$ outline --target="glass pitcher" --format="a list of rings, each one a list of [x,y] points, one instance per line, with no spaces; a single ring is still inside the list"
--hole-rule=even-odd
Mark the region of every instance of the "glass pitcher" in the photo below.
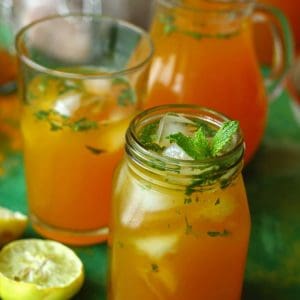
[[[165,103],[194,103],[209,107],[240,121],[246,143],[246,151],[245,160],[248,161],[258,147],[263,135],[267,116],[267,97],[263,80],[257,59],[253,39],[253,22],[264,22],[271,25],[274,39],[274,64],[266,83],[269,87],[270,94],[277,91],[290,65],[293,53],[291,37],[286,19],[279,12],[265,6],[259,5],[253,0],[219,1],[187,0],[183,1],[167,0],[157,0],[151,31],[156,50],[150,69],[150,77],[148,87],[148,95],[145,106],[150,107]]]

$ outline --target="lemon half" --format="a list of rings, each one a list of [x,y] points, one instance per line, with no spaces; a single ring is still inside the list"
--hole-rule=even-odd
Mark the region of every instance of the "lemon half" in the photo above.
[[[19,212],[14,212],[6,208],[2,207],[0,207],[0,246],[1,246],[7,243],[20,237],[23,233],[25,229],[28,222],[28,217],[23,214]]]
[[[69,299],[78,292],[82,285],[84,280],[84,274],[82,262],[71,249],[55,241],[35,239],[25,239],[12,242],[5,246],[0,253],[0,297],[4,300],[62,300]]]

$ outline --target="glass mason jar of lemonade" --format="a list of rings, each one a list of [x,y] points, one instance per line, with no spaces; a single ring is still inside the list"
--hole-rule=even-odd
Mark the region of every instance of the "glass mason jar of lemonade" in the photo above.
[[[281,83],[290,63],[289,56],[293,50],[289,46],[290,40],[284,36],[282,28],[267,9],[255,9],[255,0],[242,1],[238,0],[233,1],[177,0],[157,0],[151,31],[156,50],[151,64],[146,105],[148,107],[166,103],[193,103],[203,105],[221,112],[239,121],[244,134],[246,145],[245,157],[246,161],[253,155],[258,146],[263,135],[266,122],[267,106],[264,83],[260,73],[254,46],[252,32],[253,19],[262,23],[273,19],[272,25],[276,42],[276,62],[269,83],[273,90]],[[283,16],[280,20],[284,24],[285,20]]]
[[[131,123],[126,136],[126,155],[115,173],[113,191],[113,203],[109,243],[110,249],[109,300],[123,299],[138,300],[168,299],[173,300],[197,300],[202,299],[217,300],[231,300],[240,298],[250,230],[250,218],[244,185],[241,173],[244,149],[243,139],[235,121],[230,121],[222,115],[211,110],[191,105],[174,105],[158,106],[139,114]]]
[[[45,236],[71,244],[88,244],[106,240],[111,191],[111,179],[114,167],[122,155],[126,130],[130,121],[139,108],[144,93],[147,74],[147,64],[152,54],[152,43],[147,33],[131,24],[115,19],[98,15],[82,15],[78,14],[45,18],[25,27],[17,36],[17,46],[21,75],[20,87],[23,103],[21,126],[24,142],[24,154],[30,215],[33,226],[37,231]],[[140,42],[144,44],[143,51],[136,49]]]

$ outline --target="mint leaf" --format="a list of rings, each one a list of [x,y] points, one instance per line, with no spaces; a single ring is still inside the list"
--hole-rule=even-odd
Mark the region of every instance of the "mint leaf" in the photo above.
[[[174,142],[181,148],[191,157],[197,160],[203,159],[204,158],[209,157],[211,152],[209,143],[202,129],[200,128],[199,128],[192,138],[187,136],[186,136],[180,132],[173,134],[168,137],[169,138],[171,143]]]
[[[230,232],[228,230],[224,229],[225,230],[221,232],[219,231],[209,231],[207,232],[208,236],[213,237],[226,237],[230,235]]]
[[[73,91],[80,91],[80,87],[78,83],[74,81],[70,80],[66,80],[66,81],[61,82],[59,86],[58,93],[60,95],[62,95],[68,92]]]
[[[185,233],[186,235],[193,234],[193,227],[189,222],[188,218],[185,216],[185,224],[186,228],[185,229]]]
[[[159,272],[159,266],[157,264],[153,263],[151,265],[151,270],[154,272]]]
[[[164,152],[162,151],[166,148],[164,147],[162,147],[155,143],[147,143],[143,145],[147,150],[150,150],[154,152],[159,153]]]
[[[136,103],[137,98],[136,94],[134,90],[131,86],[129,82],[126,78],[122,77],[117,77],[112,80],[112,84],[115,85],[120,85],[124,88],[122,88],[118,97],[118,105],[123,106],[125,106]]]
[[[35,111],[34,116],[39,120],[47,120],[49,116],[49,115],[51,112],[51,110],[45,111],[47,110],[41,110],[36,112]]]
[[[93,129],[97,129],[98,127],[98,123],[96,121],[92,121],[85,118],[82,118],[68,125],[73,131],[77,132],[81,131],[85,131]]]
[[[175,142],[178,146],[184,150],[186,154],[187,154],[191,157],[198,160],[198,159],[202,159],[203,157],[198,151],[195,146],[193,138],[191,137],[186,136],[180,132],[179,132],[175,134],[172,134],[168,137],[171,143]]]
[[[95,147],[94,147],[87,145],[85,146],[87,150],[89,150],[92,154],[97,155],[101,154],[105,152],[106,151]]]
[[[231,142],[234,135],[238,131],[239,125],[240,124],[236,121],[226,121],[222,126],[217,132],[213,138],[211,143],[212,153],[213,156],[217,156],[222,151],[223,151],[226,146]]]
[[[172,33],[177,30],[177,28],[175,24],[175,17],[171,15],[164,15],[164,14],[160,16],[160,22],[164,25],[163,32],[164,30],[164,34],[168,35]]]
[[[45,121],[49,123],[51,132],[52,131],[57,131],[61,130],[66,127],[68,127],[72,130],[76,132],[85,131],[98,128],[98,123],[95,121],[89,120],[86,118],[82,118],[74,122],[70,121],[69,117],[61,114],[55,111],[55,110],[50,109],[48,110],[42,110],[35,112],[34,111],[34,115],[38,121]]]
[[[201,157],[210,157],[211,155],[211,151],[209,143],[207,138],[204,132],[201,127],[200,127],[195,134],[193,138],[193,142],[196,149],[199,153],[199,156],[201,153]]]
[[[128,80],[127,80],[123,77],[117,77],[113,79],[112,82],[113,85],[117,85],[121,84],[128,85]]]
[[[139,136],[139,139],[142,144],[152,143],[157,139],[157,135],[156,134],[158,129],[159,121],[158,121],[151,123],[143,127]]]
[[[51,121],[49,122],[50,126],[50,130],[53,131],[57,131],[62,130],[62,126],[58,124],[57,124],[54,122]]]
[[[118,98],[118,104],[121,106],[125,106],[136,103],[136,95],[133,89],[129,87],[127,88],[122,90]]]
[[[198,32],[190,31],[183,31],[182,33],[195,39],[199,40],[205,37],[204,35]]]

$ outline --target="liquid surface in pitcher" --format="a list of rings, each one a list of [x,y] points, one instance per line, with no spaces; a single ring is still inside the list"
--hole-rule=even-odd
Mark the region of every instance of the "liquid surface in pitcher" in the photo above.
[[[202,1],[190,1],[186,3],[193,5],[194,9],[183,8],[179,6],[165,7],[164,4],[158,5],[152,26],[151,32],[156,48],[156,53],[151,64],[148,91],[147,107],[154,106],[165,103],[194,103],[209,107],[225,114],[234,119],[239,120],[244,134],[246,145],[246,162],[252,156],[259,145],[263,135],[266,121],[267,105],[263,82],[259,69],[252,39],[252,25],[248,17],[237,17],[235,21],[229,22],[225,15],[217,16],[197,11],[197,3]],[[215,2],[212,10],[217,10],[218,6]],[[215,23],[219,17],[219,24]],[[214,18],[211,22],[210,18]]]

